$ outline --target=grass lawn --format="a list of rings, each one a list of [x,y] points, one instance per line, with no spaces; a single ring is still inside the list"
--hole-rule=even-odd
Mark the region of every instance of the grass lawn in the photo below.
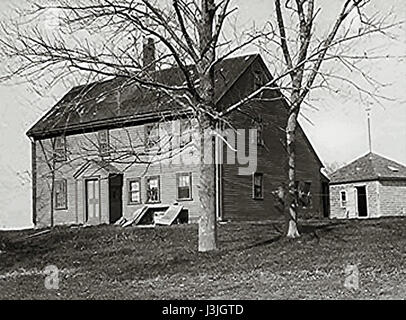
[[[281,238],[277,230],[283,228],[280,223],[231,223],[219,226],[219,241],[221,249],[214,253],[197,253],[197,225],[184,225],[154,228],[122,228],[111,226],[104,226],[88,228],[57,228],[48,233],[32,238],[26,238],[37,231],[0,232],[0,299],[34,298],[77,299],[87,298],[132,299],[356,299],[406,299],[406,219],[392,218],[380,220],[348,221],[344,222],[334,221],[301,222],[302,237],[296,241]],[[345,267],[349,264],[355,264],[359,268],[360,276],[359,290],[349,290],[344,287]],[[60,269],[59,290],[46,290],[44,284],[45,275],[43,271],[47,265],[55,265]]]

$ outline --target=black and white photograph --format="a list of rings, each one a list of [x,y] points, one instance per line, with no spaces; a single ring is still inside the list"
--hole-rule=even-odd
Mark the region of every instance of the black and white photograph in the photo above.
[[[0,300],[118,300],[147,301],[151,312],[164,318],[251,318],[252,302],[291,300],[406,300],[406,0],[0,0]]]

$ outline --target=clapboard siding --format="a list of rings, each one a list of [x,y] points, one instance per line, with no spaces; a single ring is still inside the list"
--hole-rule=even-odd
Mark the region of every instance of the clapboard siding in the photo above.
[[[181,152],[177,151],[170,155],[165,142],[161,154],[155,154],[151,156],[145,155],[144,138],[144,132],[145,124],[110,130],[111,159],[115,159],[111,163],[119,172],[123,172],[123,215],[129,219],[137,208],[144,205],[146,197],[145,178],[149,176],[159,175],[161,182],[161,203],[168,204],[178,202],[184,205],[189,211],[191,221],[197,221],[199,209],[197,185],[199,181],[197,145],[193,143]],[[37,206],[36,227],[50,226],[53,219],[53,225],[74,224],[81,224],[85,222],[85,180],[91,178],[98,178],[100,182],[100,201],[101,223],[109,223],[109,195],[108,178],[109,172],[96,167],[89,167],[78,176],[74,175],[91,159],[101,160],[97,147],[97,132],[92,132],[66,136],[67,160],[63,162],[56,162],[55,179],[67,179],[67,210],[51,210],[52,175],[46,159],[52,159],[52,138],[44,139],[35,141],[36,159],[36,188],[34,189]],[[177,201],[176,196],[176,173],[187,172],[192,173],[192,200],[186,201]],[[142,184],[142,203],[138,205],[128,205],[128,190],[127,181],[134,178],[141,178]],[[174,126],[175,130],[179,127],[179,120],[170,120],[166,124]],[[139,160],[129,154],[132,148],[140,156]],[[193,121],[193,126],[196,127],[196,121]],[[127,155],[121,159],[120,155]],[[164,133],[161,138],[164,139]]]
[[[264,199],[258,200],[253,199],[253,189],[252,176],[243,176],[238,174],[238,165],[223,164],[223,220],[256,220],[281,218],[281,212],[277,207],[277,201],[271,193],[281,185],[286,184],[287,178],[287,155],[283,144],[285,137],[283,129],[287,119],[287,110],[282,99],[278,99],[277,91],[269,91],[263,94],[262,101],[255,100],[250,102],[243,108],[243,112],[233,112],[228,119],[236,129],[248,129],[256,127],[252,119],[260,115],[264,126],[263,132],[264,140],[264,146],[258,146],[258,158],[256,172],[264,174]],[[301,209],[301,215],[322,216],[321,183],[321,165],[316,155],[306,140],[303,131],[298,129],[297,146],[297,180],[311,182],[312,207],[308,209]],[[253,75],[255,71],[261,70],[266,73],[261,62],[257,61],[251,66],[224,98],[224,105],[230,105],[237,95],[244,96],[253,86]],[[225,158],[228,150],[224,150]]]

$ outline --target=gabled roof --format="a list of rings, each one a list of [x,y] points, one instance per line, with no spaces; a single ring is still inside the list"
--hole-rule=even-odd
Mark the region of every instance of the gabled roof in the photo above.
[[[182,108],[162,92],[142,87],[126,78],[118,77],[110,80],[74,87],[46,114],[27,132],[28,136],[36,137],[87,128],[103,126],[137,120],[166,113],[175,114],[182,111]],[[224,59],[215,66],[215,98],[217,103],[251,64],[256,59],[261,57],[257,54]],[[180,68],[169,68],[156,71],[154,75],[157,81],[168,86],[179,86],[184,85],[185,80]]]
[[[334,172],[331,176],[331,183],[333,184],[365,181],[378,180],[406,180],[406,166],[403,165],[374,153],[368,153]]]

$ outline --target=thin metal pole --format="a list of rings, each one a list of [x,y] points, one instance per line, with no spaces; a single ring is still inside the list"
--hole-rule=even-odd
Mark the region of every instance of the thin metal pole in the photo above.
[[[369,146],[369,150],[372,154],[372,142],[371,127],[370,110],[371,109],[367,109],[367,114],[368,130],[368,134]]]

